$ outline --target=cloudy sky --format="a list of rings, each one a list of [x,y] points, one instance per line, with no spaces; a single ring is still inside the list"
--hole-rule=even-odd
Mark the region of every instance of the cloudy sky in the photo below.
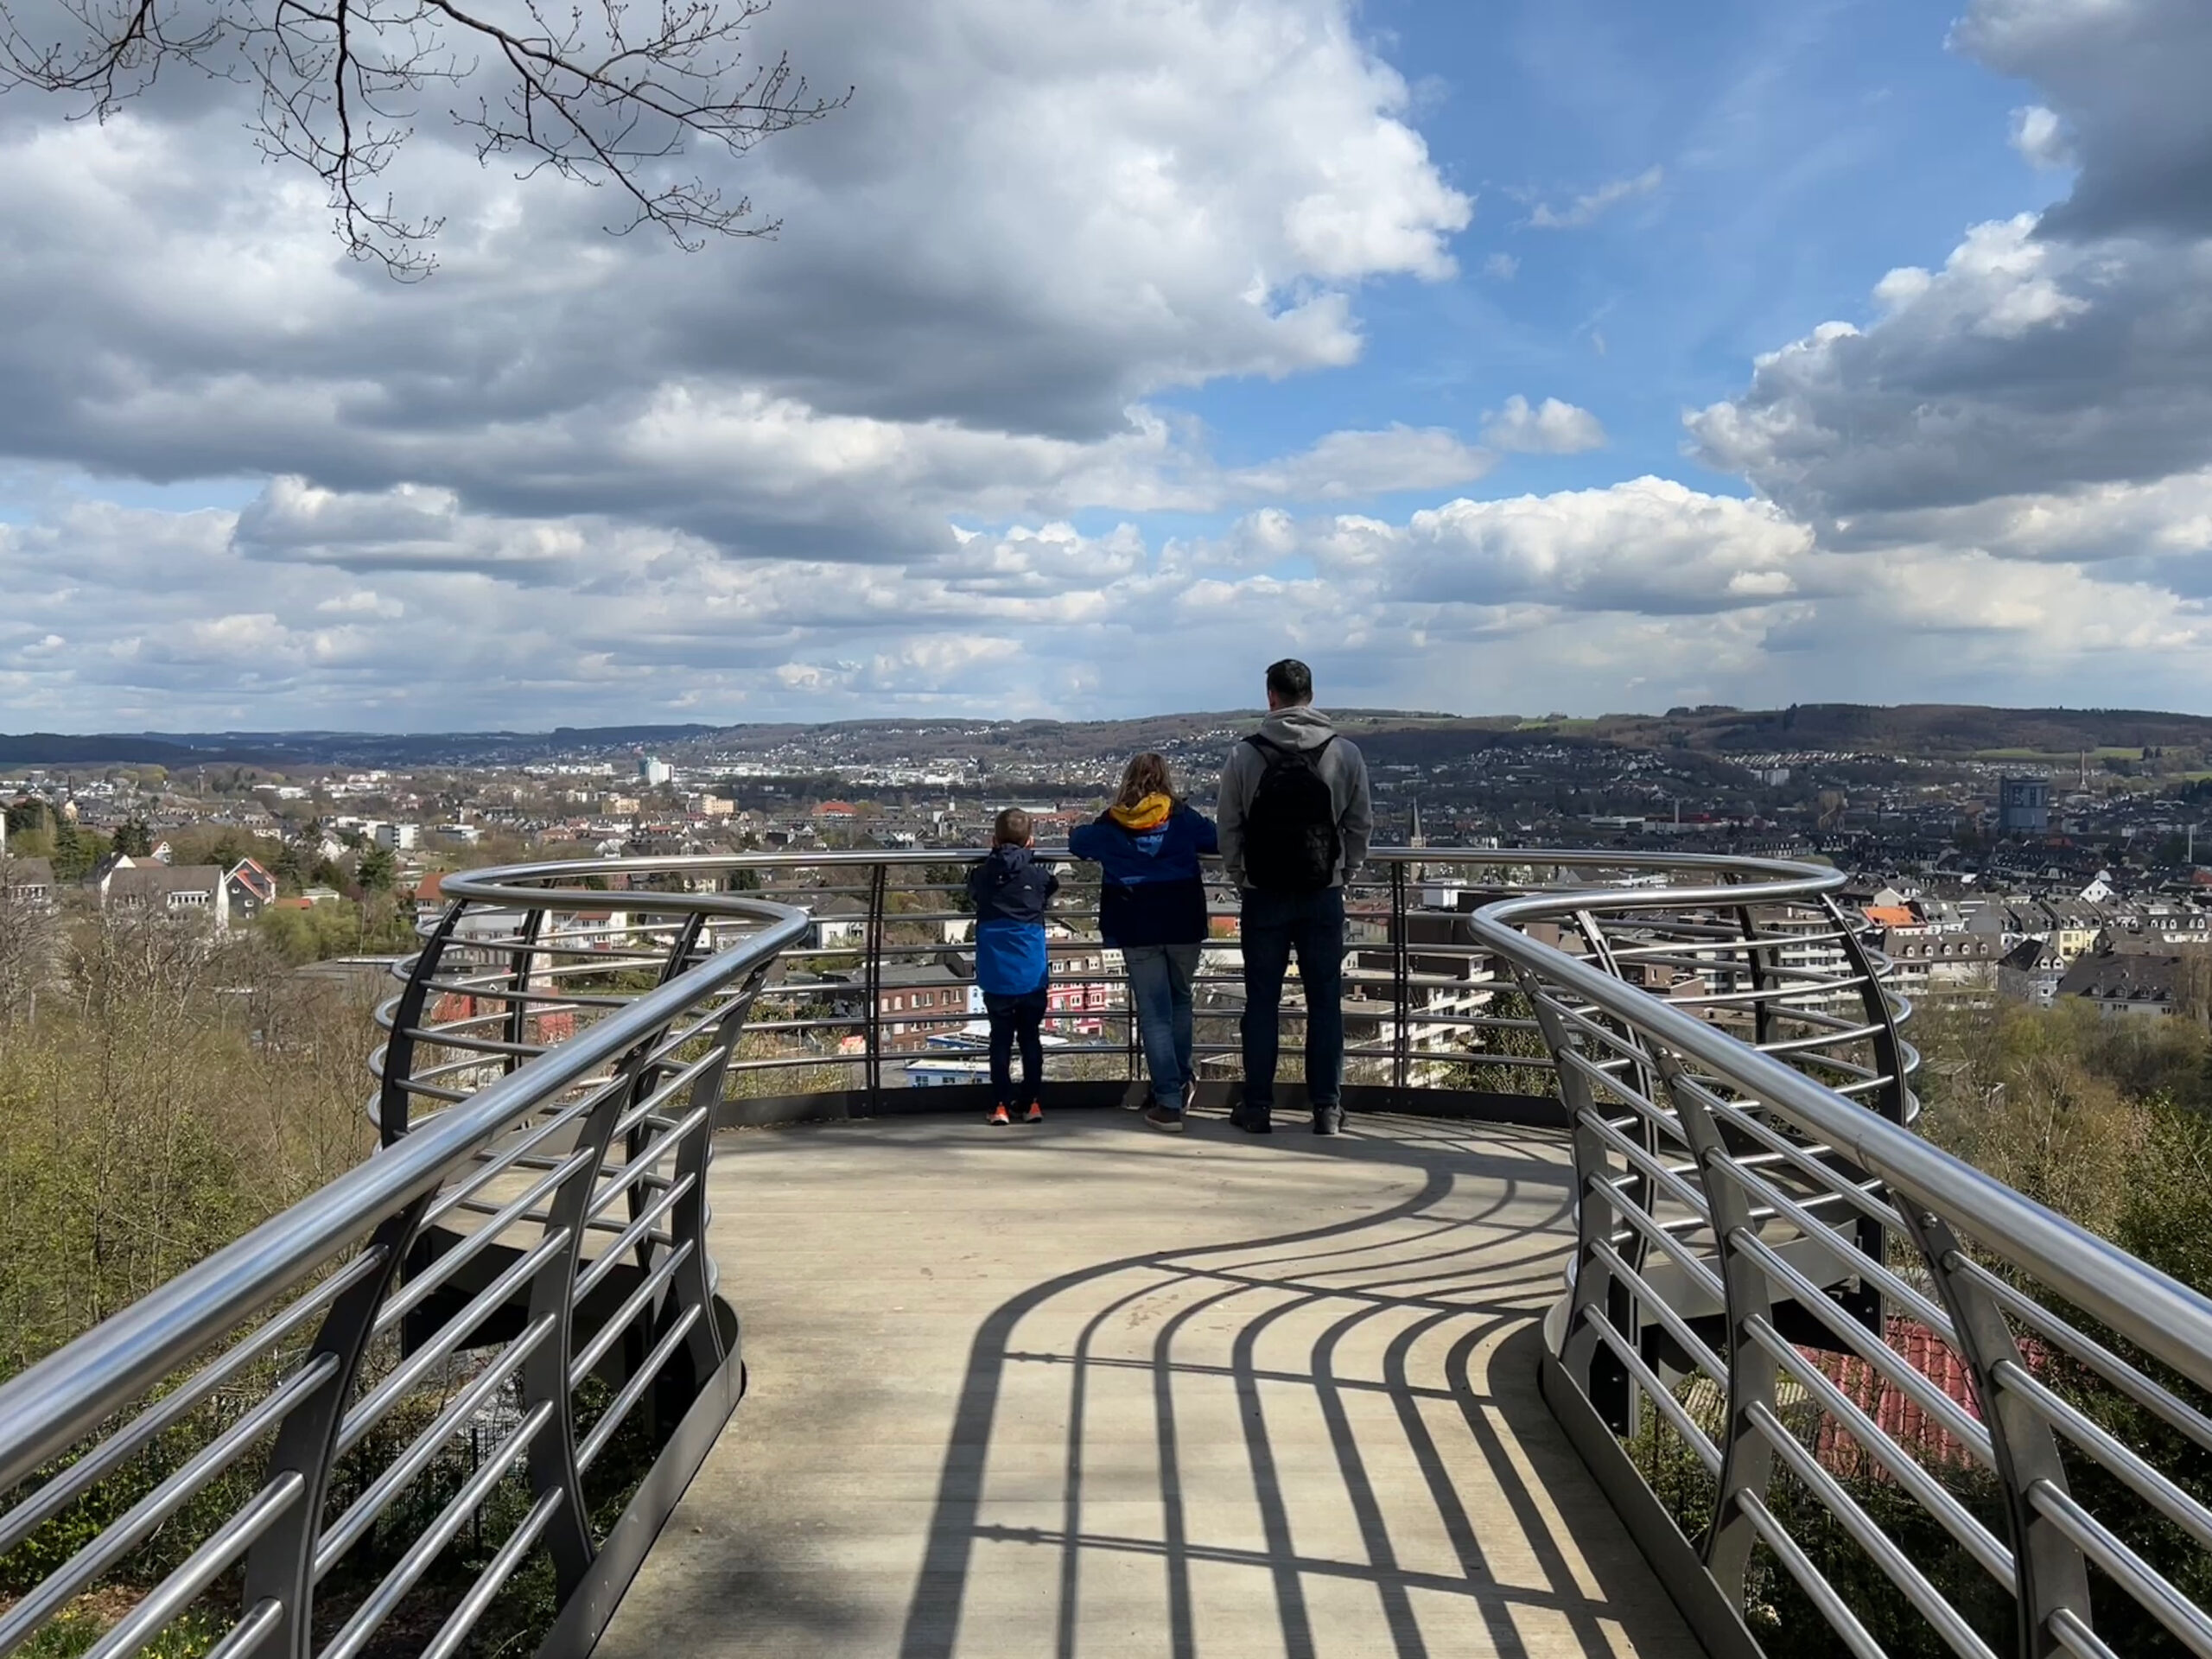
[[[0,728],[451,728],[966,712],[1076,716],[1249,704],[1265,661],[1294,653],[1314,664],[1325,704],[1585,714],[1704,701],[1929,700],[2212,707],[2212,5],[2182,0],[779,0],[759,36],[852,104],[728,169],[783,233],[684,254],[645,234],[611,238],[603,194],[485,168],[428,108],[394,185],[446,222],[435,277],[408,286],[343,256],[313,176],[260,160],[225,88],[177,84],[104,125],[30,91],[0,100]]]

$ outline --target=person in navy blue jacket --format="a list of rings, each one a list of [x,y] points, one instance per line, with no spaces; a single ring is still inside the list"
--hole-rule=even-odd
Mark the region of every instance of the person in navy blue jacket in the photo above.
[[[1192,1063],[1192,987],[1208,931],[1207,907],[1199,859],[1218,849],[1216,824],[1177,798],[1166,760],[1158,753],[1144,753],[1130,760],[1115,804],[1093,823],[1076,829],[1070,837],[1070,853],[1102,866],[1101,931],[1106,942],[1122,951],[1149,1071],[1153,1099],[1145,1121],[1165,1132],[1180,1132],[1196,1083]]]
[[[1059,884],[1057,875],[1034,858],[1033,824],[1028,812],[1011,807],[996,816],[991,853],[970,873],[967,887],[976,906],[976,980],[983,995],[990,1031],[990,1066],[995,1101],[990,1123],[1007,1125],[1020,1101],[1027,1102],[1027,1122],[1041,1122],[1042,1049],[1040,1031],[1049,999],[1049,963],[1043,916]],[[1012,1052],[1018,1038],[1022,1060],[1022,1091],[1018,1099],[1012,1089]]]

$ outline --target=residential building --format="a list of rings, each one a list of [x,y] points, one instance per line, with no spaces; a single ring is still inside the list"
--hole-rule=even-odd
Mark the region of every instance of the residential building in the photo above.
[[[2093,1004],[2106,1018],[2169,1017],[2180,1011],[2190,957],[2106,948],[2075,962],[2061,980],[2056,995],[2060,999],[2079,997]]]
[[[913,1052],[926,1048],[931,1037],[960,1031],[985,1013],[982,994],[971,977],[943,963],[886,963],[878,976],[877,1007],[880,1049],[886,1052]]]
[[[158,913],[178,918],[205,918],[219,932],[229,926],[229,886],[226,873],[218,865],[173,867],[125,861],[111,869],[97,884],[102,907]]]
[[[264,910],[273,905],[278,893],[276,878],[255,859],[244,858],[226,876],[229,909],[233,918],[248,925],[257,918]]]
[[[48,908],[55,903],[55,880],[50,860],[43,857],[11,857],[0,850],[0,895],[14,901]]]
[[[2027,938],[2018,942],[1999,960],[1996,983],[2000,997],[2044,1009],[2052,1007],[2069,962],[2056,944],[2043,939]]]
[[[807,907],[814,918],[814,947],[826,950],[859,948],[865,944],[867,927],[867,906],[848,894],[828,894]]]
[[[1998,964],[2005,954],[2001,941],[1982,933],[1969,931],[1948,936],[1886,932],[1877,937],[1873,944],[1891,962],[1890,982],[1904,995],[1986,993],[1995,987]]]

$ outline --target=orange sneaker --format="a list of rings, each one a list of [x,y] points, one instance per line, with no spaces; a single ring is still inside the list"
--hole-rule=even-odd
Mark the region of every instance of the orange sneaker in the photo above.
[[[1032,1124],[1042,1122],[1044,1116],[1039,1103],[1033,1102],[1028,1108],[1025,1121]]]
[[[999,1126],[1008,1126],[1013,1122],[1007,1106],[1002,1103],[996,1106],[988,1121],[991,1125]]]

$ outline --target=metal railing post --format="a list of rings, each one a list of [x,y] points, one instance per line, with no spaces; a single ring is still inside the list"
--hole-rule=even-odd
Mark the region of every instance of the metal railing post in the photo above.
[[[1632,1341],[1635,1336],[1633,1306],[1625,1286],[1617,1283],[1601,1249],[1621,1248],[1624,1229],[1614,1214],[1622,1196],[1613,1184],[1609,1150],[1590,1122],[1599,1116],[1590,1081],[1580,1070],[1557,1058],[1573,1042],[1563,1021],[1534,977],[1512,969],[1554,1058],[1554,1070],[1572,1126],[1574,1180],[1572,1205],[1578,1240],[1571,1269],[1568,1315],[1558,1357],[1610,1427],[1623,1433],[1630,1429],[1633,1392],[1627,1372],[1591,1326],[1601,1318]]]
[[[1758,1231],[1750,1200],[1739,1184],[1716,1173],[1713,1165],[1728,1163],[1733,1155],[1696,1088],[1681,1086],[1680,1062],[1662,1049],[1658,1066],[1692,1154],[1700,1191],[1707,1207],[1726,1304],[1726,1419],[1720,1447],[1722,1457],[1712,1516],[1700,1552],[1707,1570],[1736,1608],[1743,1605],[1746,1571],[1757,1534],[1740,1502],[1744,1495],[1764,1500],[1775,1460],[1772,1445],[1753,1417],[1754,1406],[1772,1413],[1776,1404],[1776,1363],[1751,1334],[1751,1320],[1772,1321],[1772,1294],[1764,1268],[1738,1247],[1737,1234]]]
[[[576,1135],[576,1149],[589,1157],[554,1193],[545,1226],[549,1234],[566,1236],[530,1277],[527,1319],[531,1324],[551,1318],[550,1334],[531,1351],[522,1369],[524,1410],[550,1407],[550,1418],[528,1446],[527,1465],[533,1497],[540,1501],[556,1494],[560,1500],[545,1537],[563,1599],[582,1583],[597,1551],[582,1491],[570,1372],[575,1349],[575,1289],[592,1197],[606,1171],[613,1128],[632,1100],[639,1059],[652,1044],[649,1037],[617,1066],[615,1079],[604,1086]]]
[[[268,1480],[295,1471],[305,1481],[300,1499],[251,1548],[244,1562],[242,1616],[266,1600],[277,1605],[280,1620],[264,1652],[292,1659],[308,1659],[314,1650],[315,1560],[341,1427],[376,1327],[378,1313],[398,1277],[429,1199],[424,1197],[376,1228],[367,1249],[382,1253],[379,1266],[339,1296],[322,1320],[313,1347],[301,1363],[311,1366],[327,1355],[337,1358],[336,1371],[310,1402],[286,1418],[268,1457]]]
[[[411,1116],[411,1104],[407,1086],[414,1072],[414,1058],[430,983],[438,975],[448,942],[467,905],[464,899],[451,903],[416,957],[393,1010],[391,1031],[385,1047],[378,1103],[378,1124],[380,1145],[391,1146],[407,1132]]]
[[[1909,1123],[1910,1096],[1904,1060],[1904,1047],[1899,1037],[1887,994],[1883,990],[1874,963],[1857,931],[1849,925],[1832,896],[1823,899],[1824,913],[1842,937],[1839,944],[1853,973],[1862,978],[1861,1008],[1865,1022],[1875,1027],[1871,1041],[1875,1065],[1888,1077],[1872,1105],[1890,1122],[1901,1125]],[[1885,1331],[1885,1313],[1879,1287],[1868,1284],[1843,1299],[1871,1332],[1879,1337]],[[1886,1262],[1886,1229],[1870,1217],[1860,1215],[1853,1223],[1854,1243],[1873,1261]],[[1865,1175],[1845,1160],[1838,1159],[1848,1175],[1863,1180]]]
[[[882,1094],[882,974],[888,864],[880,861],[871,866],[864,971],[866,988],[865,1084],[868,1108],[871,1116],[880,1111]]]
[[[696,1377],[703,1378],[730,1357],[712,1305],[715,1273],[708,1243],[712,1213],[706,1182],[713,1157],[714,1126],[728,1067],[767,971],[766,965],[746,981],[722,1013],[715,1034],[713,1058],[692,1082],[690,1109],[707,1113],[702,1126],[688,1136],[678,1151],[673,1179],[687,1186],[669,1213],[670,1237],[674,1249],[690,1247],[689,1256],[669,1286],[668,1305],[671,1311],[698,1310],[687,1341]],[[639,1270],[650,1266],[640,1248]]]
[[[1406,866],[1394,861],[1390,868],[1393,1008],[1395,1026],[1392,1061],[1393,1105],[1403,1105],[1402,1096],[1409,1086],[1411,999]]]
[[[533,963],[548,913],[543,908],[531,908],[524,917],[519,944],[511,956],[512,997],[505,1027],[505,1040],[518,1046],[526,1043],[529,1027],[531,981]],[[523,1063],[524,1057],[516,1052],[506,1055],[504,1071],[512,1073]]]
[[[2084,1630],[2094,1629],[2084,1554],[2030,1500],[2031,1491],[2042,1482],[2064,1495],[2069,1490],[2063,1458],[2050,1422],[2004,1386],[1995,1370],[2001,1360],[2021,1363],[2020,1353],[2003,1311],[1953,1266],[1965,1253],[1954,1231],[1941,1217],[1899,1199],[1894,1203],[1905,1234],[1924,1262],[1954,1327],[1961,1356],[1970,1371],[1981,1421],[1990,1435],[1993,1459],[2004,1494],[2007,1533],[2014,1564],[2017,1652],[2022,1659],[2050,1659],[2064,1650],[2052,1633],[2052,1614],[2069,1611]]]

